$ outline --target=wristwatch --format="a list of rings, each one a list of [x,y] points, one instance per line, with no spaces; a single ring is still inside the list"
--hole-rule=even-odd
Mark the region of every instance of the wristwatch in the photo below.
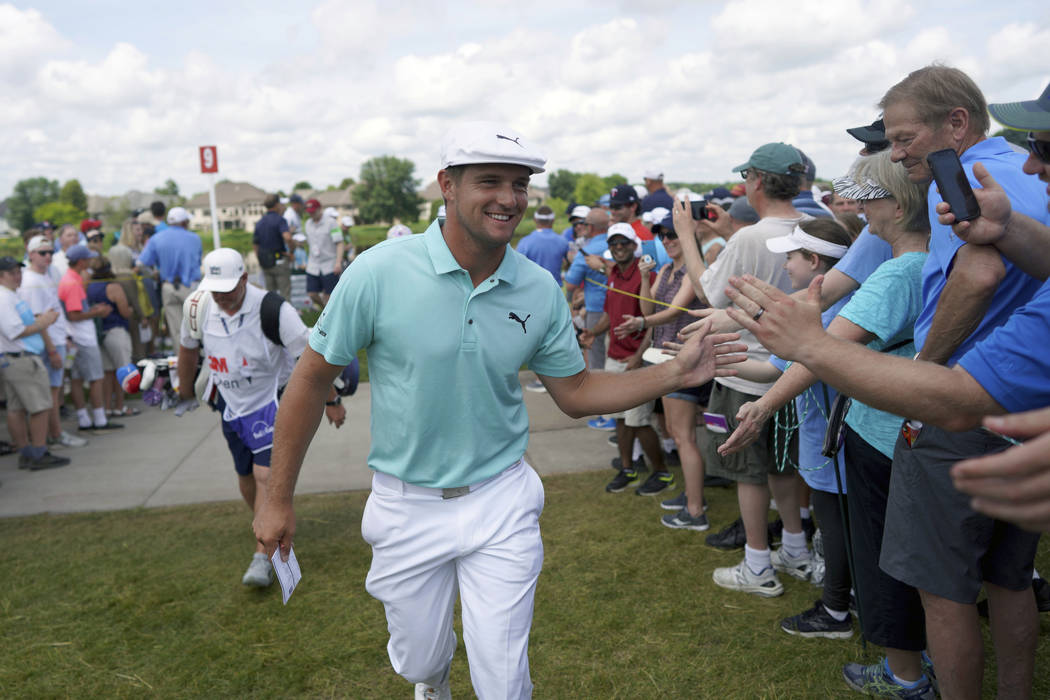
[[[337,406],[341,405],[341,396],[337,395],[335,399],[331,401],[326,401],[325,404],[327,406]]]

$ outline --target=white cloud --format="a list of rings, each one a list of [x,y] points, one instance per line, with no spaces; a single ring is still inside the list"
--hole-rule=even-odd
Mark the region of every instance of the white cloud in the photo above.
[[[10,4],[1,4],[0,9],[0,75],[6,82],[20,83],[32,79],[35,67],[45,58],[64,52],[71,44],[68,40],[60,35],[51,24],[47,22],[40,12],[33,9],[21,10]]]

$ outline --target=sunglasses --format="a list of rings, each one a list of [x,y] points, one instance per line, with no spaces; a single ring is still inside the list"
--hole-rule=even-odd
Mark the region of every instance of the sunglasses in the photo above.
[[[678,236],[675,232],[662,231],[655,234],[658,237],[663,240],[677,240]]]
[[[42,256],[52,255],[55,252],[52,250],[36,250],[35,253]]]
[[[612,248],[615,247],[626,247],[635,245],[634,241],[624,240],[617,240],[608,243],[608,247]]]
[[[1045,163],[1050,163],[1050,141],[1036,139],[1034,132],[1028,132],[1027,137],[1027,144],[1030,151],[1038,158]]]
[[[100,235],[94,235],[92,236],[88,236],[87,235],[86,240],[91,241],[96,241],[103,240],[104,236]]]

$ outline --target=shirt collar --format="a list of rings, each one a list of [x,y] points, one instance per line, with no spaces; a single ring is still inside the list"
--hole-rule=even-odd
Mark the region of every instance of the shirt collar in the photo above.
[[[462,269],[452,254],[443,236],[441,228],[435,219],[422,235],[432,264],[436,273],[440,275],[460,270]],[[518,269],[518,262],[513,250],[507,245],[502,261],[493,276],[512,285],[516,281]]]

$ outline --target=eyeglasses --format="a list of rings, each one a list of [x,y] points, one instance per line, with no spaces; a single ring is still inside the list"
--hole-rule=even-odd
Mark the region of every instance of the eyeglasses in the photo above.
[[[617,247],[626,247],[631,246],[636,244],[632,241],[626,240],[618,240],[607,243],[610,248]]]
[[[1027,137],[1027,144],[1029,149],[1034,155],[1045,163],[1050,163],[1050,141],[1036,139],[1034,132],[1028,132]]]
[[[750,174],[751,170],[750,168],[745,168],[740,171],[740,176],[741,174],[742,179],[746,180]]]
[[[52,250],[36,250],[35,253],[42,256],[52,255],[55,252]]]

